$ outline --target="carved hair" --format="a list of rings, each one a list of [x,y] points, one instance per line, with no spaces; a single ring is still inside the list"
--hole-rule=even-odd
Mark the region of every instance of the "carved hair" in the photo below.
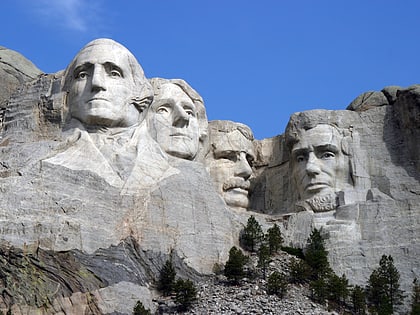
[[[210,138],[212,133],[222,132],[223,133],[230,133],[235,131],[239,131],[245,138],[251,141],[255,140],[254,139],[253,133],[251,129],[247,126],[241,123],[231,121],[227,120],[215,120],[209,122],[209,128]]]
[[[339,126],[338,122],[341,121],[335,117],[333,111],[323,110],[312,110],[314,111],[299,112],[292,115],[286,128],[285,137],[287,148],[291,151],[294,145],[300,141],[301,130],[309,130],[314,128],[319,125],[328,125],[335,129],[342,137],[341,145],[341,149],[344,154],[348,155],[352,154],[349,151],[349,146],[346,140],[347,137],[351,136],[351,133],[349,129],[353,126]]]

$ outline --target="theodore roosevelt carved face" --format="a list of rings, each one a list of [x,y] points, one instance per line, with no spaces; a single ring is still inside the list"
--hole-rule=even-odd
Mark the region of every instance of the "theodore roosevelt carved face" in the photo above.
[[[302,129],[298,130],[298,141],[291,147],[291,154],[292,176],[294,180],[301,200],[306,200],[315,197],[325,196],[348,187],[351,181],[350,177],[349,160],[342,146],[342,141],[343,137],[337,127],[326,124],[320,124],[308,130]]]
[[[242,124],[229,121],[211,121],[209,124],[209,133],[210,149],[205,160],[206,167],[214,182],[216,189],[223,198],[228,206],[233,208],[244,209],[248,208],[249,200],[248,194],[250,186],[249,179],[253,172],[252,167],[252,163],[255,158],[253,143],[253,136],[251,130],[246,126]]]
[[[153,139],[155,139],[162,149],[170,155],[180,158],[194,161],[200,148],[200,143],[207,134],[207,120],[203,103],[201,98],[184,80],[168,80],[157,78],[153,78],[151,82],[154,89],[154,100],[148,111],[147,117],[149,132]]]
[[[144,76],[143,70],[133,55],[125,47],[110,39],[99,39],[89,43],[78,53],[69,66],[66,71],[64,90],[68,92],[67,101],[71,117],[79,120],[86,125],[94,125],[108,127],[128,127],[140,122],[143,118],[143,111],[150,101],[152,96],[150,86]]]

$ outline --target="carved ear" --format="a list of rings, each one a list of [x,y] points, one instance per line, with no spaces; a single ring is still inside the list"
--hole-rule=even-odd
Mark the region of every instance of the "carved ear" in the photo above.
[[[342,138],[341,144],[341,148],[342,152],[346,155],[351,155],[351,144],[349,143],[351,138],[348,136],[346,136]]]
[[[149,96],[150,97],[142,97],[144,98],[134,97],[132,98],[132,102],[141,114],[146,108],[148,108],[149,107],[153,100],[153,97]]]
[[[207,130],[200,130],[200,135],[199,139],[200,141],[204,141],[208,136],[208,134]]]

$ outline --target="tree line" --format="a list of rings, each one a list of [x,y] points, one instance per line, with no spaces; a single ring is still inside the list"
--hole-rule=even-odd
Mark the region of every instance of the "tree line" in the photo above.
[[[252,214],[241,234],[239,242],[240,248],[233,246],[229,252],[229,257],[224,265],[215,265],[214,273],[222,273],[226,277],[228,285],[240,285],[244,278],[249,277],[254,278],[260,276],[267,280],[266,285],[267,293],[276,295],[281,298],[285,298],[289,284],[303,284],[309,287],[311,299],[321,304],[328,304],[329,309],[333,309],[348,314],[367,314],[388,315],[392,314],[398,306],[402,304],[405,297],[399,283],[400,275],[394,264],[393,257],[389,255],[384,255],[380,258],[379,266],[372,271],[365,287],[358,285],[351,285],[345,275],[338,276],[331,268],[328,259],[328,252],[325,247],[324,239],[320,230],[314,229],[307,241],[306,247],[302,249],[283,246],[283,238],[279,227],[276,223],[264,233],[261,226]],[[197,290],[194,283],[187,279],[176,279],[176,272],[169,258],[161,269],[157,287],[163,295],[173,295],[179,311],[187,311],[197,299]],[[272,259],[281,250],[293,255],[289,264],[289,273],[274,271],[268,274],[268,266]],[[420,282],[414,278],[410,315],[420,315]],[[133,314],[140,315],[152,314],[139,301],[134,308]],[[247,267],[250,261],[250,255],[258,255],[257,270]]]

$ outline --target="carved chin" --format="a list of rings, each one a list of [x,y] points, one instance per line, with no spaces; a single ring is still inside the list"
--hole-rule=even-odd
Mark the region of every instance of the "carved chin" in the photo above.
[[[238,188],[234,188],[224,192],[223,196],[226,203],[229,207],[238,208],[242,208],[246,209],[248,207],[249,203],[248,195],[248,191],[243,189]]]

